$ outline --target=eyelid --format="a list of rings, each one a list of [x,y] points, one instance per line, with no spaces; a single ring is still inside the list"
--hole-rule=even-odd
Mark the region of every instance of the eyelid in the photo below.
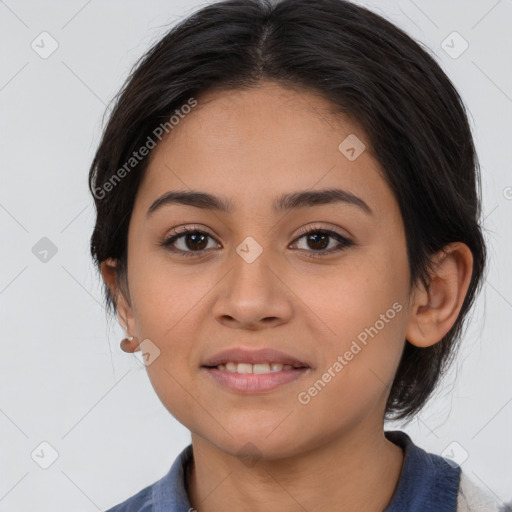
[[[302,227],[299,231],[296,236],[300,236],[314,230],[315,231],[323,231],[335,233],[337,235],[347,239],[351,237],[350,235],[341,233],[339,227],[333,224],[328,223],[324,223],[324,225],[317,223],[312,223],[314,224]]]
[[[192,225],[179,226],[171,229],[169,233],[166,234],[164,238],[167,239],[172,236],[179,235],[190,232],[202,232],[209,235],[213,238],[217,236],[210,233],[207,228],[197,225],[192,224]]]
[[[164,237],[164,240],[167,240],[173,236],[185,234],[191,232],[200,232],[204,233],[208,235],[212,238],[216,238],[216,235],[211,234],[207,229],[202,227],[198,225],[186,225],[182,227],[172,228],[170,232]],[[320,231],[331,232],[346,239],[347,239],[347,235],[342,234],[337,231],[338,227],[327,223],[327,225],[332,227],[327,227],[316,224],[305,226],[298,231],[295,236],[294,241],[299,237],[303,235],[308,234],[312,231]]]

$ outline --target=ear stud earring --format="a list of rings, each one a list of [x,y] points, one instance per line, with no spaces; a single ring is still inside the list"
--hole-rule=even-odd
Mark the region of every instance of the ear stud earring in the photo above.
[[[133,335],[132,337],[128,337],[123,339],[120,344],[121,349],[126,352],[132,352],[129,350],[127,350],[128,346],[130,343],[134,338]]]

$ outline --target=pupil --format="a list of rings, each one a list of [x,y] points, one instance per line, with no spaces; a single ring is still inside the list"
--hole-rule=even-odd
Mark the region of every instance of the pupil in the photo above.
[[[328,242],[324,243],[328,240],[328,235],[324,234],[310,234],[309,237],[308,242],[313,241],[313,249],[322,249],[328,246]],[[323,240],[321,242],[317,242],[319,237]],[[315,246],[316,243],[318,245],[318,243],[321,245],[319,246]]]
[[[205,242],[206,238],[206,234],[187,234],[186,237],[186,244],[188,249],[202,249],[208,244],[206,243]],[[203,239],[199,242],[201,245],[201,241],[203,245],[198,246],[193,244],[197,244],[199,239]],[[190,246],[188,242],[190,242],[188,241],[192,240],[192,246]]]

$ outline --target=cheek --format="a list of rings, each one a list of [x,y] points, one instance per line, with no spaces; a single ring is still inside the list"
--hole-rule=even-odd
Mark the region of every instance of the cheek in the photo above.
[[[361,260],[358,266],[347,264],[330,273],[329,278],[315,281],[319,286],[311,286],[311,281],[307,276],[303,278],[304,287],[301,291],[304,302],[315,315],[307,314],[314,323],[313,329],[318,335],[320,353],[317,359],[320,363],[314,376],[304,387],[304,399],[299,402],[316,414],[339,417],[355,413],[365,414],[379,400],[394,377],[405,339],[405,304],[402,284],[390,262],[380,258],[377,263]]]
[[[293,279],[293,289],[305,308],[304,312],[317,323],[317,331],[324,336],[324,343],[336,349],[343,347],[347,340],[357,337],[359,333],[370,327],[402,296],[403,292],[397,273],[388,262],[370,255],[364,255],[363,251],[354,252],[339,264],[303,272],[288,276],[288,280]],[[395,311],[391,311],[388,316],[394,317]]]
[[[198,270],[192,265],[188,268],[176,265],[159,255],[149,254],[132,258],[133,271],[130,277],[130,288],[137,328],[137,337],[141,340],[148,338],[158,347],[159,353],[158,358],[146,368],[158,395],[168,394],[172,403],[177,390],[180,384],[190,380],[191,372],[196,369],[198,357],[197,352],[198,327],[206,324],[208,313],[203,302],[216,284],[215,276],[210,272],[204,272],[198,276]]]
[[[399,313],[395,315],[395,310],[391,309],[394,318],[387,323],[381,320],[365,328],[358,329],[355,335],[351,337],[348,330],[329,345],[324,345],[322,360],[326,362],[303,386],[297,398],[299,410],[308,420],[308,428],[311,432],[322,431],[326,433],[341,426],[344,428],[358,424],[370,414],[374,413],[380,416],[383,407],[397,368],[403,345],[402,336],[403,332],[402,321]],[[356,332],[353,328],[349,332]]]
[[[130,288],[137,317],[137,323],[144,336],[149,337],[154,336],[159,339],[163,337],[162,342],[167,342],[169,334],[172,338],[173,331],[179,330],[183,322],[187,323],[201,299],[212,287],[215,283],[211,276],[204,275],[202,279],[198,279],[194,274],[194,268],[174,265],[160,256],[148,255],[148,257],[138,263],[134,260],[134,267],[138,265],[132,275],[130,282]]]

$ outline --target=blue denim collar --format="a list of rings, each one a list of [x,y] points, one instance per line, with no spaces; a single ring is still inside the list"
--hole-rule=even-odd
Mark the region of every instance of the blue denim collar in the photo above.
[[[399,480],[391,501],[383,512],[410,512],[414,511],[429,512],[456,512],[461,469],[457,464],[436,454],[429,453],[414,444],[411,439],[404,431],[385,431],[386,438],[395,444],[401,447],[404,452],[404,460]]]

